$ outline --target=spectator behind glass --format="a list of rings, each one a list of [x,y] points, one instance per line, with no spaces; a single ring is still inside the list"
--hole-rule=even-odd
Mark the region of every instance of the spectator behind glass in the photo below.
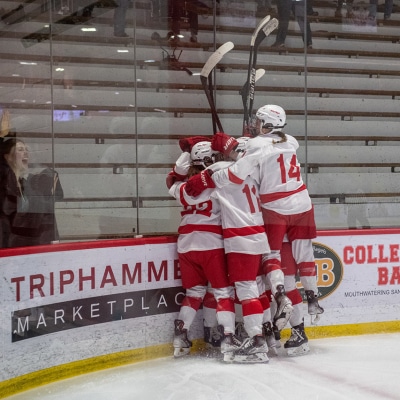
[[[54,213],[54,201],[63,199],[63,191],[56,172],[48,168],[37,174],[29,174],[28,169],[29,156],[27,147],[21,139],[7,138],[0,143],[0,217],[1,227],[0,242],[1,248],[28,246],[43,244],[48,244],[59,238]]]
[[[180,40],[181,34],[180,29],[181,23],[181,19],[186,11],[187,16],[189,24],[190,34],[191,32],[190,42],[197,43],[198,27],[198,14],[197,10],[198,2],[194,1],[187,1],[186,3],[182,0],[168,0],[168,16],[170,20],[170,31],[168,34],[168,36],[174,44],[178,44]]]
[[[129,37],[125,30],[126,26],[126,14],[129,7],[129,0],[116,0],[117,6],[114,11],[114,36],[119,37]]]
[[[305,2],[302,0],[297,1],[293,0],[276,0],[279,24],[275,42],[272,46],[274,48],[285,48],[285,42],[288,31],[291,12],[294,14],[299,26],[303,40],[306,44],[307,48],[312,49],[312,34],[309,19],[308,21],[307,15],[314,15],[314,12],[312,8],[312,3],[305,9]],[[304,18],[306,18],[306,29],[304,32]]]

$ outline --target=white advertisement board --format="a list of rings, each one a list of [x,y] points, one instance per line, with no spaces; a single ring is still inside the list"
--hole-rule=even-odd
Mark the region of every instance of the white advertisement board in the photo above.
[[[0,250],[0,265],[2,276],[0,283],[1,309],[0,313],[1,359],[0,383],[19,376],[52,367],[114,353],[172,343],[173,321],[177,315],[184,292],[181,284],[175,237],[154,238],[65,244],[6,250]],[[319,327],[390,321],[399,321],[400,312],[400,230],[373,230],[320,232],[314,246],[320,303],[326,310],[318,323]],[[201,309],[191,332],[192,339],[203,337]],[[310,327],[310,320],[306,317],[305,325]]]

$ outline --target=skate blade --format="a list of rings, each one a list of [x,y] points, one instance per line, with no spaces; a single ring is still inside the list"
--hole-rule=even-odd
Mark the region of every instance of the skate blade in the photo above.
[[[223,361],[228,363],[232,363],[234,360],[234,353],[232,352],[225,352],[227,353],[223,353]]]
[[[277,356],[278,354],[277,348],[276,347],[272,347],[270,348],[269,348],[268,352],[268,356],[273,357]]]
[[[324,309],[321,307],[317,307],[313,308],[314,309],[308,311],[308,314],[313,316],[314,315],[319,315],[324,313]]]
[[[263,363],[268,363],[269,359],[267,353],[255,353],[257,354],[244,355],[240,355],[236,354],[233,361],[236,363],[246,364]]]
[[[274,317],[274,323],[278,330],[281,331],[287,324],[293,312],[293,307],[289,304],[285,306],[280,315],[276,320]]]
[[[300,346],[295,348],[288,348],[287,351],[287,355],[291,357],[301,356],[306,354],[310,351],[308,343],[305,343]]]
[[[314,318],[313,319],[313,315],[311,315],[311,325],[317,325],[320,319],[320,315],[322,314],[316,314]]]
[[[189,354],[190,350],[190,348],[174,348],[174,358],[178,358],[186,355]]]

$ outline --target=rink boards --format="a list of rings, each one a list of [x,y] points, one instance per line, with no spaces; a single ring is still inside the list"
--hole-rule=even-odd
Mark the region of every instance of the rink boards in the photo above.
[[[0,250],[0,264],[2,275],[0,290],[1,302],[1,358],[3,367],[0,373],[0,398],[52,381],[95,370],[148,359],[172,355],[173,321],[177,315],[184,292],[181,286],[180,273],[176,250],[176,237],[161,237],[65,244],[5,250]],[[372,230],[320,231],[313,242],[320,301],[326,312],[315,326],[307,315],[305,322],[309,338],[381,332],[400,331],[400,230],[396,229]],[[191,332],[196,349],[202,345],[202,313],[200,309]]]

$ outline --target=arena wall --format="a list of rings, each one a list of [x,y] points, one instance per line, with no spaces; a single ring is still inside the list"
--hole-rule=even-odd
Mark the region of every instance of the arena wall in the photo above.
[[[57,380],[110,367],[161,357],[172,356],[172,329],[183,295],[176,249],[176,236],[59,244],[38,247],[0,250],[0,266],[2,273],[0,288],[1,303],[0,320],[1,347],[0,398]],[[305,323],[310,338],[383,332],[400,331],[400,229],[374,230],[319,231],[314,246],[320,301],[326,312],[316,324],[307,316]],[[195,351],[202,347],[202,313],[200,309],[191,331]]]

